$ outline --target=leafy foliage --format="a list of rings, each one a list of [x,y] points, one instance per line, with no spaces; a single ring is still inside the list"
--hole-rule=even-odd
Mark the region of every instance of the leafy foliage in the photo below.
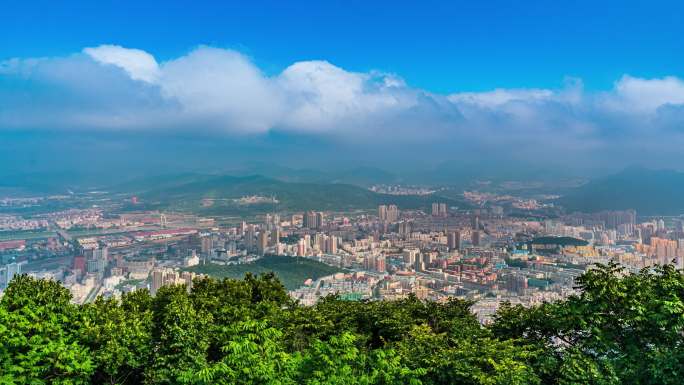
[[[496,337],[507,339],[519,339],[525,343],[535,345],[544,351],[544,359],[536,363],[540,371],[564,384],[592,383],[597,384],[679,384],[684,373],[684,274],[670,265],[641,270],[638,274],[628,274],[622,266],[612,263],[608,265],[600,265],[581,276],[577,281],[579,293],[563,301],[527,309],[517,306],[505,306],[499,311],[491,328]]]
[[[0,383],[33,384],[87,384],[94,368],[86,347],[80,344],[78,330],[73,327],[77,322],[78,309],[69,303],[70,293],[57,282],[38,280],[24,275],[14,278],[0,303]]]
[[[0,384],[258,384],[262,385],[415,384],[532,385],[543,384],[679,384],[684,373],[684,275],[669,265],[630,274],[614,263],[591,270],[577,280],[577,294],[565,300],[531,307],[504,305],[485,328],[470,311],[473,302],[453,298],[443,303],[421,301],[412,296],[395,302],[349,302],[331,296],[308,308],[293,302],[275,274],[247,275],[242,280],[206,278],[196,279],[190,292],[183,286],[162,287],[154,298],[144,289],[113,299],[98,298],[95,302],[80,306],[70,304],[70,293],[58,283],[21,276],[14,278],[0,303]]]

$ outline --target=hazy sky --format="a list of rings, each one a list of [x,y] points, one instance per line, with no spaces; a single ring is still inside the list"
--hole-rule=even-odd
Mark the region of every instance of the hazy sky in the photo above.
[[[448,160],[502,161],[502,166],[538,164],[588,171],[614,169],[633,164],[680,168],[684,134],[684,5],[680,2],[574,2],[562,5],[545,2],[372,2],[255,2],[221,5],[212,2],[71,2],[12,2],[3,5],[0,21],[0,173],[13,172],[136,167],[146,170],[207,167],[226,169],[245,160],[266,159],[299,166],[339,167],[358,163],[393,168],[415,163],[419,168]]]

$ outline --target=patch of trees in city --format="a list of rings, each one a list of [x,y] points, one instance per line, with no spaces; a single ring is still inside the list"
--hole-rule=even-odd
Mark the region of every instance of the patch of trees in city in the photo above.
[[[294,258],[289,256],[267,255],[253,262],[229,265],[207,264],[203,264],[187,268],[185,270],[221,279],[226,278],[238,279],[244,277],[248,273],[256,275],[273,272],[278,280],[282,283],[285,288],[291,290],[298,288],[309,278],[315,280],[322,277],[334,274],[338,272],[345,272],[348,270],[341,268],[337,268],[321,262],[305,258]]]
[[[248,274],[242,280],[205,278],[195,280],[191,292],[180,286],[162,287],[154,298],[145,289],[122,295],[121,300],[98,298],[93,304],[71,305],[69,291],[56,282],[20,276],[13,280],[0,303],[0,384],[470,384],[680,384],[684,374],[684,275],[669,265],[630,274],[617,265],[600,265],[577,279],[577,294],[565,300],[531,307],[504,305],[486,327],[481,325],[471,311],[472,302],[454,298],[442,303],[421,301],[413,297],[398,301],[350,302],[330,297],[309,308],[292,302],[282,284],[271,273],[258,276]]]

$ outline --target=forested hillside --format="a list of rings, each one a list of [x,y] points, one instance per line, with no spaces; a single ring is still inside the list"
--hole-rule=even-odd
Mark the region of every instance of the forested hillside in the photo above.
[[[490,326],[481,326],[470,311],[471,302],[455,299],[442,303],[424,302],[411,298],[395,302],[347,302],[330,297],[313,307],[303,307],[292,302],[281,284],[273,275],[247,276],[241,280],[197,279],[191,292],[182,287],[163,287],[155,298],[143,289],[123,296],[120,300],[99,298],[95,303],[79,306],[70,304],[70,293],[58,283],[21,276],[13,280],[0,303],[0,384],[348,384],[680,384],[684,374],[684,275],[669,266],[629,275],[613,264],[589,271],[578,280],[578,294],[564,301],[529,308],[504,306]]]
[[[226,175],[216,176],[191,175],[180,178],[176,184],[172,184],[169,178],[156,178],[146,185],[156,187],[141,193],[142,200],[177,209],[194,211],[206,215],[221,215],[242,213],[269,212],[275,209],[299,211],[310,210],[339,210],[376,209],[379,204],[396,204],[402,209],[427,209],[434,202],[441,202],[462,208],[468,208],[472,206],[462,199],[441,197],[437,195],[399,195],[379,194],[357,185],[334,183],[292,183],[256,175],[238,177]],[[276,199],[277,203],[273,202],[245,205],[238,204],[232,201],[245,196],[257,196]],[[211,206],[204,206],[200,203],[206,199],[211,200]],[[144,186],[144,182],[139,182],[140,186]],[[152,184],[159,181],[159,186]]]

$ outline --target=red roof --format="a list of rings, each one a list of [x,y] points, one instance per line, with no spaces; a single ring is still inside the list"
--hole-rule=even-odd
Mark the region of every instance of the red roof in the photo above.
[[[174,236],[172,235],[190,234],[198,232],[196,229],[186,228],[180,228],[178,229],[169,229],[153,231],[143,231],[135,233],[134,236],[139,237],[147,237],[165,235],[169,235]]]
[[[18,249],[26,246],[25,240],[13,240],[11,241],[6,241],[0,242],[0,250]]]

